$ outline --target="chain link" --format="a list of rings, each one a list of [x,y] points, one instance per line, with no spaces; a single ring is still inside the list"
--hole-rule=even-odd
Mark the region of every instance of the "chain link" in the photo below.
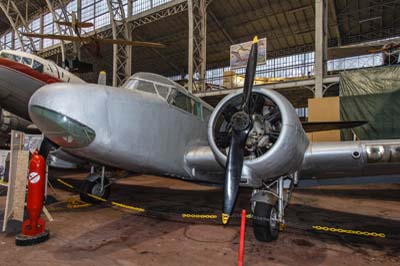
[[[221,224],[221,214],[209,213],[199,213],[205,211],[201,210],[197,213],[186,212],[182,213],[177,213],[162,211],[151,210],[135,206],[119,203],[114,201],[110,201],[92,194],[87,193],[88,196],[100,201],[104,204],[121,208],[133,211],[138,215],[165,219],[182,222],[216,224]],[[337,228],[322,226],[312,226],[312,229],[319,231],[331,232],[335,233],[350,234],[364,236],[385,238],[386,236],[384,233],[370,232]],[[69,199],[67,206],[69,208],[82,208],[91,206],[91,204],[75,199]],[[246,218],[255,221],[269,222],[271,218],[256,216],[247,213]],[[83,193],[72,185],[60,179],[57,179],[58,182],[79,193]],[[232,224],[239,223],[241,218],[241,214],[232,214],[229,219],[234,220]],[[300,228],[294,224],[290,227]],[[305,230],[310,229],[309,228],[301,228]],[[282,226],[286,226],[283,223]]]
[[[331,232],[338,233],[349,234],[365,236],[376,237],[385,238],[386,236],[384,233],[370,232],[356,230],[352,230],[337,228],[322,226],[312,226],[313,229],[319,231]]]

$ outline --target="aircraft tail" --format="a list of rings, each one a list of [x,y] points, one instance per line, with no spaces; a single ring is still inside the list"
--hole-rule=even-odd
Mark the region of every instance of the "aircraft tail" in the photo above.
[[[98,84],[101,85],[106,85],[107,75],[105,71],[100,71],[98,79]]]

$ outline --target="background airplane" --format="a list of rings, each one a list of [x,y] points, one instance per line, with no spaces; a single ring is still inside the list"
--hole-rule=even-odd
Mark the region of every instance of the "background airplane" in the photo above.
[[[9,50],[2,50],[0,53],[0,107],[24,119],[29,121],[28,104],[30,98],[35,91],[44,85],[57,82],[85,83],[84,81],[51,61],[47,60],[35,55],[19,51]]]

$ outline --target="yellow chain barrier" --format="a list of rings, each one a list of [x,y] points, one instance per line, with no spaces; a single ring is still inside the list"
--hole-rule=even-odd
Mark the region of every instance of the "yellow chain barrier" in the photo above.
[[[330,232],[348,234],[361,235],[365,236],[385,238],[386,236],[384,233],[370,232],[343,229],[341,228],[335,228],[323,226],[311,226],[314,230]],[[186,213],[181,214],[182,218],[189,219],[218,219],[218,214],[202,214]],[[137,207],[124,204],[112,201],[111,205],[122,208],[138,212],[147,212],[144,208]],[[74,199],[68,202],[68,208],[81,208],[90,206],[91,204],[87,203]],[[74,190],[74,186],[58,178],[57,181],[69,188]],[[107,200],[92,194],[86,194],[95,199],[103,202],[107,202]],[[245,218],[251,219],[253,218],[253,214],[247,214]]]
[[[313,229],[316,230],[320,231],[340,233],[347,234],[360,235],[365,236],[376,237],[385,238],[386,236],[384,233],[370,232],[355,230],[351,230],[339,228],[335,228],[323,226],[312,226]]]
[[[62,180],[58,178],[57,181],[62,184],[71,189],[75,189],[74,188],[71,184],[69,184]]]
[[[83,208],[91,206],[91,204],[89,203],[84,202],[80,200],[73,198],[69,198],[67,201],[67,208],[74,209]]]
[[[217,215],[213,214],[193,214],[183,213],[182,216],[182,218],[200,219],[217,219],[218,217]]]
[[[139,212],[145,212],[145,209],[137,207],[127,205],[116,202],[112,201],[114,202],[111,202],[112,205],[123,208]]]

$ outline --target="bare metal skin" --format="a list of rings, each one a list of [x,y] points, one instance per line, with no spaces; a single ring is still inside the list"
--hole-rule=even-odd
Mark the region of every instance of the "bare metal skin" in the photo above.
[[[171,176],[189,180],[223,183],[224,167],[226,156],[216,146],[213,134],[214,121],[220,108],[241,93],[230,94],[220,102],[213,112],[209,121],[205,118],[200,118],[171,104],[170,99],[166,99],[157,94],[124,87],[117,88],[92,84],[69,84],[57,83],[44,86],[33,95],[29,103],[30,116],[35,124],[46,134],[47,119],[32,112],[32,106],[40,106],[68,117],[93,130],[96,136],[88,146],[75,148],[62,147],[68,153],[102,164],[137,172]],[[260,89],[254,91],[262,94],[273,100],[280,109],[282,116],[282,129],[278,140],[268,152],[255,159],[245,160],[241,185],[257,188],[263,181],[283,175],[297,172],[300,179],[315,178],[331,178],[357,176],[375,176],[381,174],[397,174],[400,169],[400,140],[380,140],[374,141],[309,143],[294,109],[287,99],[275,91]],[[147,79],[155,84],[163,84],[169,87],[173,87],[191,97],[210,110],[210,106],[187,92],[177,84],[163,77],[144,73],[135,75],[140,79]],[[57,139],[50,139],[59,144]]]

